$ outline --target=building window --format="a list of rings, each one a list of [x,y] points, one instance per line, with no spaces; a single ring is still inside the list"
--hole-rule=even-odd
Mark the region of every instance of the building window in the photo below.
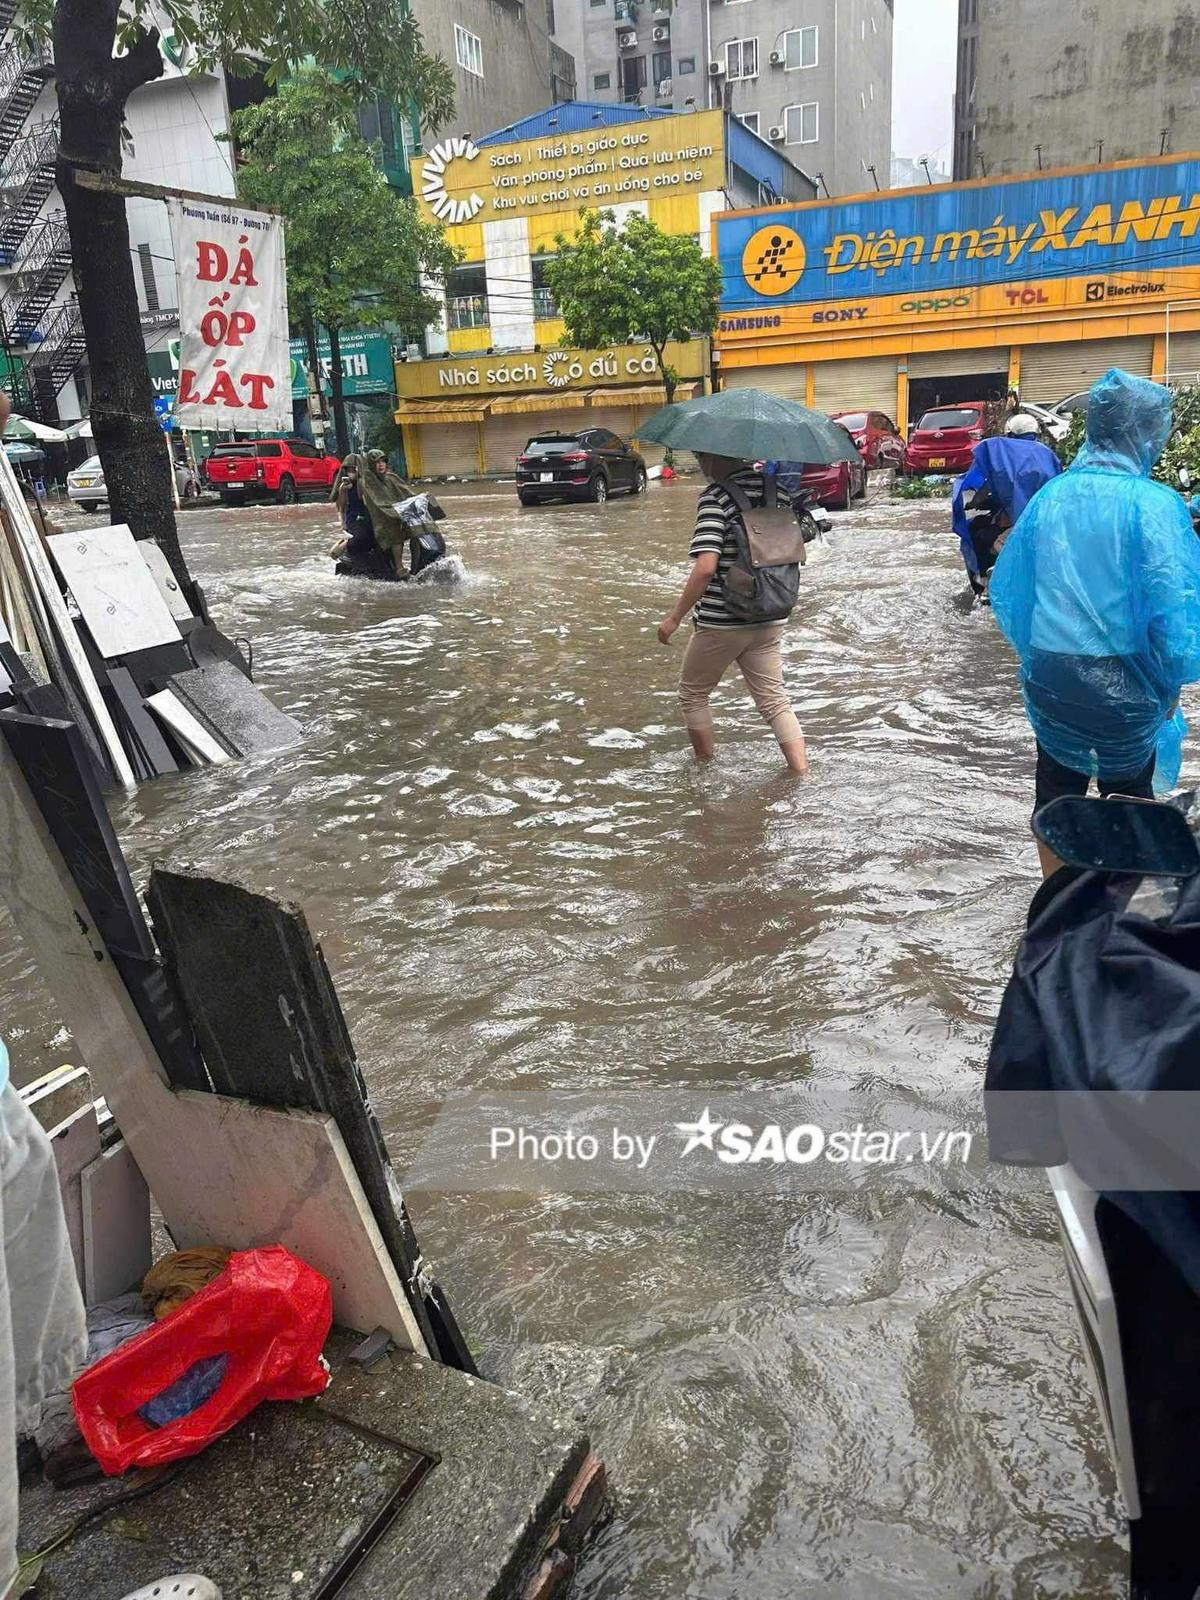
[[[645,55],[625,58],[621,63],[622,94],[626,103],[640,103],[641,93],[647,83],[647,67]]]
[[[783,37],[785,70],[795,70],[816,67],[818,63],[818,28],[814,25],[787,31]]]
[[[591,8],[596,9],[603,8],[606,4],[608,0],[590,0]]]
[[[817,101],[784,107],[785,143],[790,144],[807,144],[817,142],[819,137],[819,113]]]
[[[481,38],[456,23],[454,29],[456,62],[466,71],[481,78],[484,74]]]
[[[611,86],[611,74],[608,72],[596,73],[593,78],[593,86],[594,90],[608,90]]]
[[[745,39],[729,41],[726,46],[726,76],[729,81],[755,78],[758,74],[758,38]]]
[[[672,76],[672,58],[670,52],[655,52],[652,59],[653,82],[657,86],[665,80],[670,80]]]
[[[160,306],[150,242],[138,243],[137,249],[145,294],[147,311],[151,313],[160,311]]]
[[[696,57],[681,57],[677,63],[677,75],[681,76],[694,74],[696,70]]]
[[[755,133],[759,133],[760,120],[760,116],[758,112],[751,112],[740,115],[739,119],[746,127]]]

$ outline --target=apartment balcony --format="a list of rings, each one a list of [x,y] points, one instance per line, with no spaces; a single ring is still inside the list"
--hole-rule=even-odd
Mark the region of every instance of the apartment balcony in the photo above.
[[[485,327],[489,325],[490,319],[488,299],[486,295],[451,296],[447,302],[447,325],[449,330],[456,331]]]

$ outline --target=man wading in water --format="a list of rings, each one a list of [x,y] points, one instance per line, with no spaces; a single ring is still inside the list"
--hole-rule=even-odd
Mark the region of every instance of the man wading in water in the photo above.
[[[775,620],[745,622],[725,585],[745,543],[744,514],[752,508],[763,507],[768,498],[765,476],[738,459],[696,452],[696,457],[709,483],[699,499],[696,523],[689,554],[694,565],[678,602],[657,628],[659,641],[666,645],[694,606],[694,630],[683,659],[678,694],[696,761],[710,760],[715,752],[714,726],[708,698],[729,667],[736,661],[759,711],[772,728],[790,771],[800,776],[808,772],[805,740],[783,684],[781,644],[787,610]]]

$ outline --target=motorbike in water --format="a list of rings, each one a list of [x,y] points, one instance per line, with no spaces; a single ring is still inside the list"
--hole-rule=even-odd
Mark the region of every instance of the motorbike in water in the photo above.
[[[952,526],[958,537],[965,567],[974,598],[979,604],[988,605],[988,580],[1007,535],[1036,491],[1063,470],[1057,456],[1032,433],[1017,431],[983,439],[974,449],[972,467],[955,483],[952,504]],[[1014,429],[1019,419],[1010,419],[1009,427]]]
[[[444,562],[443,571],[447,577],[454,576],[457,565],[451,557],[448,561],[446,543],[436,524],[446,520],[446,511],[432,495],[421,494],[396,502],[395,509],[407,532],[408,567],[398,568],[394,552],[384,551],[376,545],[365,552],[350,554],[343,550],[334,556],[334,575],[390,582],[409,582],[430,572]]]
[[[1200,864],[1194,794],[1167,803],[1070,797],[1053,801],[1034,816],[1034,833],[1065,865],[1039,888],[997,1024],[988,1065],[986,1103],[990,1152],[995,1161],[1047,1168],[1082,1344],[1130,1529],[1129,1600],[1193,1600],[1200,1591],[1200,1107]]]

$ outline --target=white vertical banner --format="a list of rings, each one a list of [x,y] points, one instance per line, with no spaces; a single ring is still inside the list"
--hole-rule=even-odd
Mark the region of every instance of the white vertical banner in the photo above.
[[[171,199],[168,204],[176,267],[181,345],[175,413],[178,428],[291,433],[293,416],[283,224],[280,217],[237,206]]]

